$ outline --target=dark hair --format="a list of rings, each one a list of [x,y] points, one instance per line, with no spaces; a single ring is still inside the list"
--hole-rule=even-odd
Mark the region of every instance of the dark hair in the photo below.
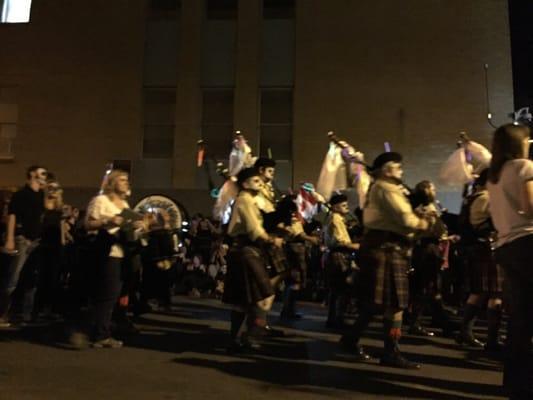
[[[502,168],[507,161],[523,158],[523,140],[529,137],[530,133],[530,129],[524,125],[507,124],[497,128],[493,135],[492,146],[492,157],[488,174],[488,178],[491,183],[498,183],[501,173]]]
[[[425,206],[429,204],[434,200],[429,197],[428,190],[433,183],[428,180],[423,180],[417,184],[412,192],[410,197],[412,206],[414,209],[420,205],[424,205]]]
[[[28,167],[26,171],[26,178],[29,179],[31,178],[31,174],[41,168],[45,168],[44,167],[37,165],[32,165]]]

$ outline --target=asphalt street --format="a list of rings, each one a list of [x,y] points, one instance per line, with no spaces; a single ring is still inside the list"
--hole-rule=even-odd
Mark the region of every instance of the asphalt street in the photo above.
[[[436,337],[426,338],[405,335],[402,339],[402,349],[408,358],[423,364],[420,371],[408,371],[379,366],[377,360],[382,346],[380,321],[375,322],[361,343],[376,359],[369,363],[359,363],[338,348],[339,333],[324,328],[326,310],[318,304],[307,303],[300,306],[305,315],[304,319],[288,324],[280,324],[275,313],[271,321],[287,334],[282,338],[270,339],[257,354],[227,355],[228,310],[217,300],[176,297],[171,310],[146,314],[136,321],[141,333],[126,338],[123,349],[72,349],[64,343],[64,326],[60,323],[0,331],[0,400],[117,399],[160,399],[164,400],[211,399],[277,399],[454,399],[503,399],[501,388],[501,364],[488,356],[484,351],[463,349],[450,339]],[[482,326],[478,332],[482,336],[485,332]]]

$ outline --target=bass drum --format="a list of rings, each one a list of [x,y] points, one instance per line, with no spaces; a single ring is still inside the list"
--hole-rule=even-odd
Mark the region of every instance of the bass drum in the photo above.
[[[134,206],[134,211],[142,214],[150,213],[154,214],[157,218],[162,220],[168,217],[169,229],[173,231],[177,231],[181,232],[184,227],[188,225],[189,221],[189,217],[185,208],[178,202],[169,197],[159,194],[153,194],[155,195],[150,195],[143,198]]]

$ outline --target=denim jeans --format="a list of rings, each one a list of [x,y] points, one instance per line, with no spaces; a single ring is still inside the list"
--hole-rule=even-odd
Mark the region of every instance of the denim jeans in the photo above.
[[[94,295],[94,324],[93,339],[96,341],[109,338],[111,335],[111,323],[113,311],[121,292],[122,283],[121,274],[121,270],[123,259],[119,258],[109,257],[100,265],[95,266],[96,280],[96,285]]]
[[[15,247],[17,251],[16,255],[11,256],[9,261],[6,266],[0,268],[0,319],[7,319],[11,303],[13,293],[17,287],[23,270],[32,254],[39,244],[39,240],[29,240],[22,236],[15,236]],[[35,293],[35,285],[30,285],[24,289],[23,298],[23,312],[25,317],[30,316],[33,309],[33,301]]]

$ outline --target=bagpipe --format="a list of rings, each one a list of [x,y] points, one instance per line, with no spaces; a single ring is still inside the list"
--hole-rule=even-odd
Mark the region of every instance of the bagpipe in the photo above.
[[[482,170],[489,167],[492,155],[488,149],[482,145],[470,139],[466,132],[460,132],[458,141],[456,143],[456,149],[446,160],[442,165],[439,173],[439,177],[441,182],[450,186],[463,186],[472,182],[479,174]]]
[[[362,208],[365,203],[371,180],[370,172],[371,168],[365,161],[364,154],[356,149],[346,141],[339,138],[333,131],[329,131],[327,135],[330,145],[323,162],[316,186],[316,191],[326,199],[329,199],[334,191],[345,190],[353,187],[357,192],[359,208]]]

